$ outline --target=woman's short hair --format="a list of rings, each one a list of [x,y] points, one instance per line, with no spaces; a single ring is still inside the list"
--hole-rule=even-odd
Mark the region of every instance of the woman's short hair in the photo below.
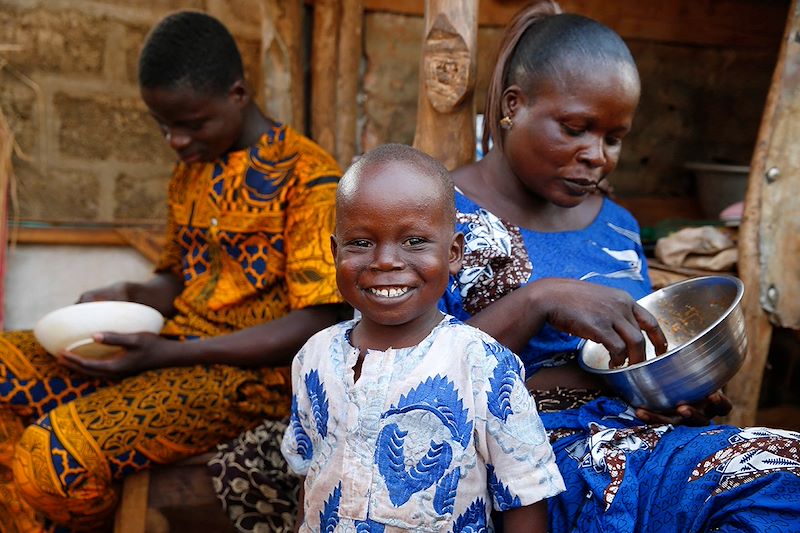
[[[565,60],[590,59],[594,61],[603,60],[609,63],[618,62],[631,65],[636,73],[635,62],[627,46],[618,34],[606,26],[592,19],[580,15],[563,13],[557,3],[551,0],[547,0],[529,5],[514,16],[507,26],[499,50],[493,73],[489,81],[484,116],[484,129],[482,140],[484,153],[488,153],[490,137],[498,147],[502,149],[502,137],[498,122],[502,117],[501,101],[504,90],[511,85],[517,84],[528,94],[534,94],[541,81],[551,79],[565,66]]]
[[[227,91],[234,82],[243,78],[243,69],[241,56],[232,35],[220,21],[204,13],[193,11],[182,11],[167,16],[153,28],[146,40],[139,58],[139,85],[146,88],[171,88],[187,86],[199,92],[218,93]]]

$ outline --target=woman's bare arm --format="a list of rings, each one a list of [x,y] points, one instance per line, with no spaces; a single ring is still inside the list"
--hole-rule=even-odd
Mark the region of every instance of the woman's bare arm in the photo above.
[[[492,335],[518,354],[546,323],[561,331],[603,344],[609,351],[614,365],[622,364],[627,356],[633,362],[643,361],[645,356],[645,342],[642,330],[649,336],[659,354],[666,350],[667,341],[655,318],[624,291],[577,280],[557,278],[548,278],[535,281],[514,291],[488,306],[466,322]]]
[[[297,508],[294,529],[294,533],[298,533],[301,525],[304,521],[304,493],[305,477],[301,477],[298,493]]]
[[[503,529],[504,533],[546,533],[548,520],[546,499],[534,504],[509,510],[502,513]]]
[[[155,368],[186,366],[201,364],[223,364],[242,367],[289,366],[294,355],[313,334],[341,320],[347,311],[346,305],[331,304],[310,307],[294,311],[281,318],[225,335],[184,342],[166,339],[156,334],[144,333],[131,334],[101,333],[95,335],[94,341],[121,346],[125,349],[120,356],[104,360],[84,359],[74,354],[66,353],[62,354],[64,364],[85,374],[110,377],[127,375]]]

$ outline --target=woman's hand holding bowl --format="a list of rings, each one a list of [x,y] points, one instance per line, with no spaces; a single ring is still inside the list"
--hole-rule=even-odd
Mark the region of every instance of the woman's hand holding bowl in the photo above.
[[[93,334],[94,342],[106,345],[119,347],[111,357],[99,359],[83,358],[79,354],[68,351],[62,351],[57,356],[60,363],[73,370],[91,376],[107,378],[114,378],[137,373],[162,366],[160,362],[165,351],[170,349],[178,342],[165,339],[159,335],[151,332],[131,333],[126,334],[107,332]]]

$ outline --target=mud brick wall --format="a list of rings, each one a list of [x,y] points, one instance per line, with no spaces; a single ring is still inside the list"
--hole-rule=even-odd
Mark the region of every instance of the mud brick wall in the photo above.
[[[0,0],[0,45],[18,45],[23,49],[0,52],[0,105],[11,126],[23,156],[14,159],[21,219],[82,222],[159,221],[164,219],[167,179],[175,159],[139,97],[136,75],[139,50],[149,29],[167,13],[181,8],[204,10],[223,20],[236,36],[251,83],[259,84],[260,18],[259,0],[138,0]]]
[[[233,32],[243,54],[249,82],[258,89],[264,76],[259,67],[261,3],[255,0],[0,0],[0,45],[21,45],[21,51],[0,51],[0,107],[11,124],[23,156],[14,158],[21,218],[100,222],[163,221],[167,180],[174,158],[139,98],[136,76],[137,55],[148,30],[165,14],[179,8],[200,9],[220,18]],[[775,47],[696,46],[629,40],[642,77],[643,94],[633,131],[624,143],[622,159],[612,181],[619,195],[693,195],[693,178],[681,165],[694,160],[749,164],[781,36],[775,35]],[[359,149],[364,150],[384,142],[412,142],[414,132],[422,17],[367,11],[364,22],[364,65],[359,108]],[[482,110],[487,82],[502,31],[498,26],[479,28],[477,106]]]

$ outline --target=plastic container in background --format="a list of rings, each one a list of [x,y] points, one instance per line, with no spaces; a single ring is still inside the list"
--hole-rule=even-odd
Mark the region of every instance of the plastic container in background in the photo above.
[[[139,303],[124,301],[96,301],[75,304],[60,308],[48,313],[37,322],[33,330],[36,339],[50,354],[57,355],[63,350],[70,351],[87,358],[100,359],[112,356],[121,350],[120,346],[97,343],[93,340],[93,333],[104,332],[131,333],[144,332],[159,333],[164,323],[164,318],[158,310]]]
[[[698,200],[705,216],[712,219],[719,219],[721,211],[733,204],[744,200],[749,172],[749,166],[694,162],[688,162],[683,166],[694,173],[696,177]]]

